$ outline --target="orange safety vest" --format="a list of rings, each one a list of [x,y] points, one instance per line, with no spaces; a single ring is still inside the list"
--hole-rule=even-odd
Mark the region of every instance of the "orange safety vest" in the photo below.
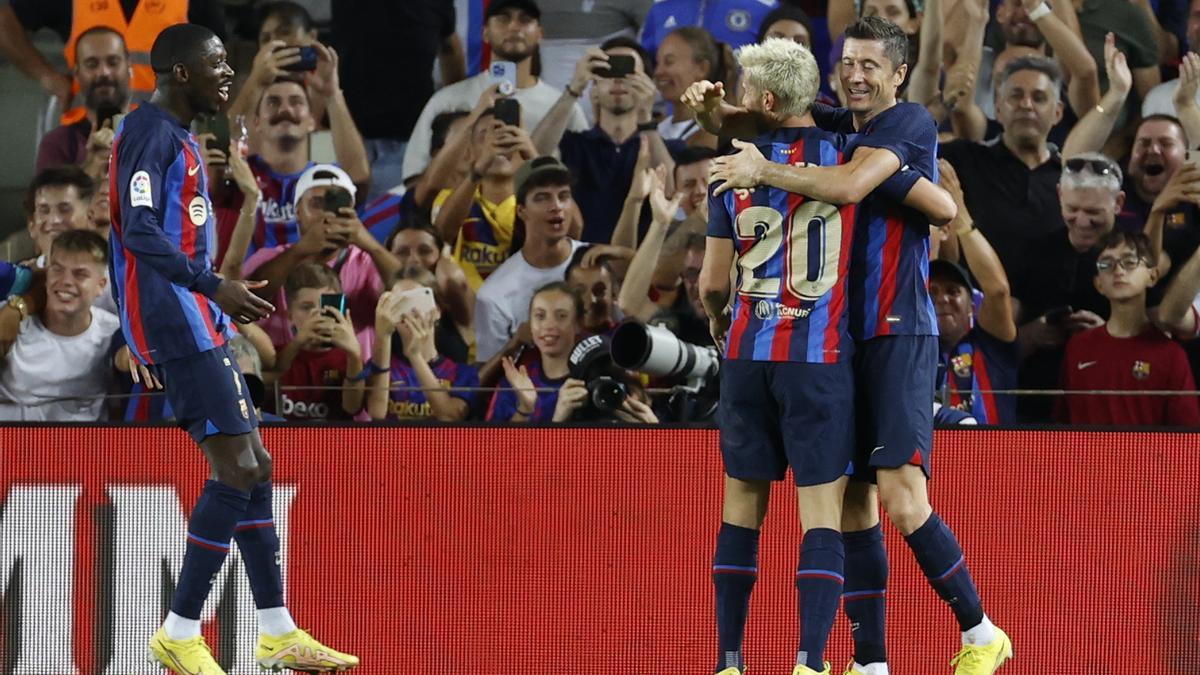
[[[73,0],[71,35],[65,46],[64,55],[70,69],[75,67],[75,48],[78,37],[88,30],[100,26],[112,28],[124,37],[132,67],[131,94],[135,100],[147,98],[155,90],[156,78],[150,64],[151,48],[158,35],[168,26],[188,22],[188,0],[141,0],[134,12],[131,20],[127,20],[120,0]],[[72,80],[72,101],[62,116],[61,123],[65,125],[74,124],[86,116],[78,80]]]

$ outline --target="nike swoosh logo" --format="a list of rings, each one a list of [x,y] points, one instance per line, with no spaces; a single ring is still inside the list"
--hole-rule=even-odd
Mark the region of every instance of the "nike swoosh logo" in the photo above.
[[[1076,365],[1078,370],[1082,370],[1092,366],[1099,362],[1096,361],[1089,361],[1085,362],[1080,362]]]
[[[196,175],[199,169],[199,165],[196,165],[188,169],[187,173],[189,177]]]
[[[876,446],[871,452],[872,455],[881,450],[884,449],[884,446]]]

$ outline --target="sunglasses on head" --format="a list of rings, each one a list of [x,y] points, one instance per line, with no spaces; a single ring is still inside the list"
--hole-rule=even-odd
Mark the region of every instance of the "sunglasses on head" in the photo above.
[[[1101,176],[1116,175],[1118,170],[1115,165],[1105,160],[1077,158],[1067,159],[1065,165],[1068,171],[1075,173],[1083,172],[1085,169],[1094,174]]]

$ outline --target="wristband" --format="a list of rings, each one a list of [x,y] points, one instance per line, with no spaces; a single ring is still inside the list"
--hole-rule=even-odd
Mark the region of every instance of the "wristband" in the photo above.
[[[565,92],[566,93],[576,99],[580,98],[582,94],[582,89],[578,92],[572,90],[569,83],[563,87]]]
[[[1027,14],[1031,22],[1036,22],[1042,18],[1052,13],[1051,7],[1048,2],[1043,2]]]
[[[974,222],[970,222],[969,224],[963,225],[955,228],[955,235],[961,237],[970,234],[970,233],[978,230]]]
[[[364,366],[362,370],[356,375],[351,377],[349,376],[345,378],[348,381],[355,382],[365,380],[374,375],[388,372],[389,369],[377,365],[370,359]]]
[[[640,132],[653,131],[657,131],[658,124],[652,121],[641,123],[637,124],[637,131]]]

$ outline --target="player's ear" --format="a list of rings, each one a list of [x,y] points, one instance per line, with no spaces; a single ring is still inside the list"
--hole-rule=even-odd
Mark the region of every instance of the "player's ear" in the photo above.
[[[190,79],[190,75],[186,66],[181,63],[176,63],[172,68],[172,74],[176,82],[185,83]]]
[[[894,85],[897,89],[903,84],[907,75],[909,67],[908,64],[901,64],[896,70],[893,77]]]

